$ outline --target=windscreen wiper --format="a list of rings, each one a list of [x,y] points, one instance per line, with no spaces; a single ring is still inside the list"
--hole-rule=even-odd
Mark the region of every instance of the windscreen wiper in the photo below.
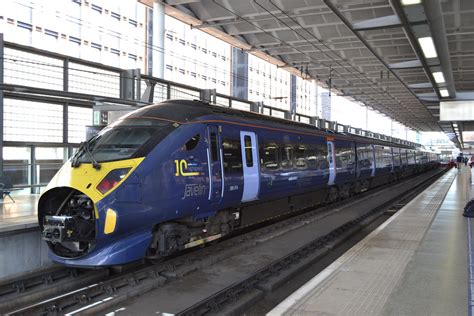
[[[80,157],[82,153],[82,152],[85,142],[81,142],[79,147],[77,151],[74,155],[71,160],[71,167],[75,168],[80,166],[79,156]]]
[[[92,163],[93,168],[97,170],[100,170],[101,166],[100,165],[95,159],[92,152],[91,151],[89,146],[89,142],[87,141],[86,141],[84,146],[84,150],[86,154],[87,154],[89,158]]]
[[[81,143],[79,148],[75,155],[74,156],[71,161],[71,166],[74,168],[79,167],[81,163],[79,159],[83,152],[87,155],[91,162],[93,167],[97,170],[101,168],[100,164],[96,161],[90,149],[88,140],[86,141]]]

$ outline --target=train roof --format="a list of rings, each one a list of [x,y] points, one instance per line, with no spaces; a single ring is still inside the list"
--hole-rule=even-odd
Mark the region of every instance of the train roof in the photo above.
[[[161,118],[181,123],[187,122],[198,121],[200,117],[211,115],[224,115],[231,119],[248,119],[257,121],[261,127],[275,127],[275,123],[279,127],[291,128],[295,132],[310,132],[323,136],[332,136],[336,138],[344,139],[385,146],[394,146],[402,148],[415,148],[410,146],[352,134],[346,134],[319,128],[309,124],[273,117],[257,113],[212,105],[196,100],[168,100],[160,103],[144,107],[131,113],[128,117],[152,117]]]

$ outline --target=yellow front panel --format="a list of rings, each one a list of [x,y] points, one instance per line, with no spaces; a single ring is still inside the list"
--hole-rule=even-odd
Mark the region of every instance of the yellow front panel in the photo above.
[[[82,163],[79,167],[73,168],[71,165],[70,161],[66,162],[50,182],[46,188],[45,191],[55,187],[71,187],[80,191],[88,196],[95,203],[96,203],[115,189],[120,186],[121,183],[131,175],[136,168],[145,158],[136,158],[134,159],[123,160],[117,161],[100,163],[101,168],[98,170],[94,169],[90,163]],[[117,186],[104,194],[101,194],[96,188],[102,179],[111,171],[120,168],[132,168],[127,175]]]

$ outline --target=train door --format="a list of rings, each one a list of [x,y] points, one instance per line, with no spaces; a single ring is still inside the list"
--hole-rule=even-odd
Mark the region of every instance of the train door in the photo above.
[[[395,152],[393,147],[391,147],[389,152],[390,152],[392,158],[391,169],[391,173],[395,172],[396,161],[395,161],[396,159]]]
[[[242,202],[254,200],[258,198],[260,184],[259,165],[257,135],[253,132],[241,131],[240,133],[241,145],[243,167],[244,181],[244,185],[242,197]]]
[[[373,177],[375,176],[376,168],[376,154],[375,147],[374,145],[370,145],[372,150],[372,171],[371,176]]]
[[[223,166],[222,153],[221,140],[219,127],[215,126],[208,126],[208,153],[209,179],[209,199],[211,203],[220,203],[223,196],[224,190],[223,191],[224,183]]]
[[[335,150],[335,146],[334,141],[330,140],[327,141],[328,154],[327,159],[328,159],[329,167],[329,178],[328,185],[331,185],[335,183],[336,175],[336,167]]]

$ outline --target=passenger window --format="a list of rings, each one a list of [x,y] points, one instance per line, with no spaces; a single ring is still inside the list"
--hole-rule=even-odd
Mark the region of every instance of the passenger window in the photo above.
[[[253,160],[252,147],[252,143],[251,138],[249,135],[245,135],[244,137],[244,141],[246,157],[246,163],[247,167],[253,167]]]
[[[216,133],[211,132],[210,134],[211,144],[211,156],[213,161],[218,161],[218,150],[217,137]]]
[[[223,160],[224,170],[226,174],[235,173],[242,173],[242,156],[241,152],[240,141],[236,140],[227,139],[222,141],[223,155]]]
[[[199,142],[200,138],[200,134],[197,134],[194,136],[186,142],[185,146],[185,150],[188,151],[192,150],[196,147]]]
[[[263,155],[262,153],[263,162],[263,166],[267,169],[278,169],[279,165],[278,160],[278,146],[275,144],[267,144],[263,149]]]
[[[306,159],[307,161],[307,165],[309,169],[318,169],[318,151],[316,148],[312,147],[311,147],[306,150],[306,155],[307,155]]]
[[[306,158],[306,148],[304,145],[300,145],[296,147],[295,152],[295,164],[296,168],[301,169],[306,169],[307,165]]]
[[[281,167],[284,168],[291,168],[293,164],[293,147],[290,145],[285,145],[282,149],[282,154]]]
[[[309,169],[316,170],[318,169],[323,170],[327,169],[328,167],[327,147],[322,145],[319,145],[315,146],[311,146],[307,148],[306,149],[305,153],[307,166]]]

